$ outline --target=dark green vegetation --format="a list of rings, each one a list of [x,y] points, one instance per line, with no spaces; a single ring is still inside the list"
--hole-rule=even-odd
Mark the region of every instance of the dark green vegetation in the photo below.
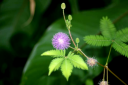
[[[70,78],[68,82],[66,80],[62,75],[60,71],[53,72],[49,77],[48,74],[48,66],[52,59],[51,57],[43,56],[42,58],[41,53],[45,52],[45,51],[53,49],[51,42],[51,40],[54,34],[61,31],[68,34],[64,21],[62,17],[62,11],[60,6],[63,1],[56,2],[56,0],[36,0],[36,8],[34,17],[31,23],[27,26],[22,26],[28,19],[30,15],[29,8],[29,0],[3,0],[0,5],[0,85],[19,85],[17,84],[26,85],[81,85],[87,82],[91,82],[93,78],[96,85],[102,78],[102,72],[103,68],[99,66],[93,69],[89,69],[88,71],[78,69],[74,69]],[[82,0],[79,0],[79,5],[72,1],[74,0],[65,1],[67,6],[65,10],[66,14],[72,14],[73,17],[71,30],[73,38],[79,37],[80,41],[79,46],[83,45],[84,41],[84,36],[89,35],[94,35],[100,32],[99,26],[100,20],[103,16],[107,16],[113,21],[114,21],[128,10],[128,5],[127,7],[128,0],[111,0],[109,3],[108,0],[100,0],[96,2],[96,0],[92,0],[92,2],[82,2]],[[119,54],[112,49],[110,60],[112,60],[109,65],[109,68],[123,80],[126,82],[125,75],[128,75],[126,70],[127,64],[127,58]],[[109,51],[109,47],[97,47],[85,45],[82,50],[89,56],[94,56],[101,64],[105,64],[106,59]],[[123,28],[128,27],[128,15],[127,15],[119,20],[114,24],[117,30],[119,30]],[[115,85],[115,82],[121,85],[120,81],[110,74],[109,75],[109,81],[111,85]]]

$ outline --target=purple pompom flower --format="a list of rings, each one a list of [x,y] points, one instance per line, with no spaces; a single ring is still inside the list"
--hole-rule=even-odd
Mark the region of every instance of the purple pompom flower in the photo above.
[[[60,32],[56,33],[53,37],[52,42],[54,48],[61,50],[67,49],[68,48],[70,44],[70,40],[67,34]]]

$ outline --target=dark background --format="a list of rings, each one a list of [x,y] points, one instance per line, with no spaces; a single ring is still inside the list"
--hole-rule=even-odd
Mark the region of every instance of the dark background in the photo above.
[[[38,21],[37,25],[32,25],[36,27],[34,28],[29,30],[28,34],[22,31],[24,30],[18,30],[18,32],[15,28],[16,31],[11,34],[7,43],[9,43],[11,47],[8,47],[6,44],[4,45],[0,43],[1,44],[0,47],[0,85],[17,85],[21,82],[21,78],[23,69],[32,50],[35,45],[39,40],[43,34],[44,34],[48,27],[49,26],[58,19],[63,17],[62,14],[62,10],[60,9],[60,5],[63,1],[64,2],[66,3],[66,7],[65,14],[73,14],[74,11],[71,8],[71,2],[74,3],[73,0],[55,0],[51,0],[49,4],[42,14],[41,12],[39,17],[37,17]],[[109,68],[123,80],[126,82],[127,82],[127,75],[128,77],[127,71],[128,73],[127,67],[127,63],[128,59],[126,57],[122,56],[116,56],[118,57],[114,57],[112,61],[108,64]],[[78,10],[81,11],[100,9],[102,9],[106,7],[113,2],[111,1],[113,0],[78,0]],[[0,24],[1,26],[0,31],[1,31],[0,33],[2,33],[1,29],[4,29],[3,25],[4,26],[8,25],[8,23],[12,22],[9,20],[13,20],[11,17],[8,19],[1,15],[4,15],[7,11],[9,15],[13,15],[11,14],[14,10],[12,10],[11,12],[11,7],[8,7],[7,9],[9,10],[9,8],[10,8],[9,12],[5,9],[5,12],[2,6],[4,2],[5,4],[6,2],[6,0],[1,0],[0,3],[0,19],[1,17]],[[109,74],[109,81],[110,85],[123,85],[121,82],[110,73]],[[103,73],[100,74],[100,75],[94,78],[94,84],[97,85],[100,80],[102,80]],[[5,38],[3,37],[9,34],[11,30],[7,30],[9,31],[4,32],[3,35],[0,34],[1,43]],[[26,9],[29,9],[29,5],[29,1],[25,0],[27,1],[24,0],[24,3],[21,4],[27,3],[25,4],[27,5],[21,5],[21,8],[25,6],[28,6]],[[8,4],[13,4],[10,6],[15,6],[17,4],[15,3],[9,3],[8,1]],[[35,16],[37,16],[39,14],[35,12]],[[15,10],[20,11],[21,10],[17,9]],[[34,17],[34,20],[36,20],[36,17]],[[29,17],[29,13],[27,16]],[[19,15],[17,18],[20,17]],[[21,16],[20,20],[22,18]],[[34,21],[31,22],[34,23]],[[23,12],[22,10],[21,13]],[[18,22],[17,24],[19,24]],[[21,22],[20,24],[22,24]],[[30,35],[29,33],[30,31]],[[84,85],[84,83],[82,84]],[[77,0],[74,0],[75,1]]]

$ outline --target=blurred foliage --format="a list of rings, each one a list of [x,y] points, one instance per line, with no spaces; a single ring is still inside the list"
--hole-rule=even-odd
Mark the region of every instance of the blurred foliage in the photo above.
[[[100,0],[96,2],[96,0],[89,0],[92,1],[90,4],[85,3],[83,6],[83,0],[74,0],[76,1],[70,0],[60,1],[56,2],[55,0],[35,0],[36,5],[35,12],[32,22],[28,25],[26,26],[22,25],[29,19],[30,15],[29,0],[2,0],[0,4],[0,52],[1,56],[0,57],[0,85],[19,85],[17,84],[24,85],[56,85],[56,83],[59,85],[81,85],[85,83],[89,83],[90,82],[85,80],[89,79],[91,80],[96,77],[102,72],[103,68],[99,66],[93,69],[89,69],[88,71],[84,71],[79,69],[74,68],[70,78],[68,82],[66,80],[62,75],[60,71],[54,72],[49,77],[48,74],[48,67],[52,58],[44,56],[39,56],[45,51],[53,49],[53,47],[51,43],[52,36],[56,33],[61,31],[68,34],[66,27],[66,26],[62,17],[62,11],[60,7],[61,3],[64,2],[66,3],[66,14],[72,14],[73,19],[72,21],[72,25],[71,32],[74,39],[74,40],[78,37],[80,40],[79,46],[83,45],[84,41],[83,42],[83,37],[86,35],[95,34],[99,33],[100,29],[99,28],[99,23],[100,19],[104,16],[108,16],[111,20],[115,20],[121,15],[127,11],[128,7],[127,5],[128,1],[126,0]],[[88,45],[86,45],[82,50],[89,56],[95,56],[95,57],[101,64],[105,64],[106,58],[108,54],[108,49],[110,48],[105,48],[95,47]],[[119,20],[115,25],[117,29],[121,29],[128,26],[127,21],[128,23],[128,16],[125,16],[125,17]],[[119,55],[118,53],[113,51],[111,55],[112,56],[110,60],[114,57]],[[23,71],[23,68],[24,64],[25,66]],[[68,51],[70,50],[69,48]]]

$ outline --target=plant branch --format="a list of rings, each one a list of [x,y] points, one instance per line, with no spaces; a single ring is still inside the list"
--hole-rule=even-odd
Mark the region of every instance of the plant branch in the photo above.
[[[104,67],[103,78],[103,82],[105,79],[105,69]]]
[[[121,15],[116,19],[113,21],[114,24],[124,17],[128,14],[128,11],[127,11]]]
[[[85,58],[86,56],[87,60],[89,57],[83,53],[81,49],[78,48],[78,52],[79,50]]]
[[[124,81],[119,78],[115,73],[111,71],[108,67],[101,64],[97,62],[97,64],[98,64],[103,67],[105,68],[118,79],[125,85],[127,85]]]
[[[63,15],[65,23],[69,33],[71,39],[75,47],[76,47],[76,45],[72,37],[70,30],[70,27],[69,29],[66,23],[66,20],[64,10],[63,8]]]
[[[68,29],[70,37],[75,47],[76,47],[76,45],[71,35],[70,29]]]

